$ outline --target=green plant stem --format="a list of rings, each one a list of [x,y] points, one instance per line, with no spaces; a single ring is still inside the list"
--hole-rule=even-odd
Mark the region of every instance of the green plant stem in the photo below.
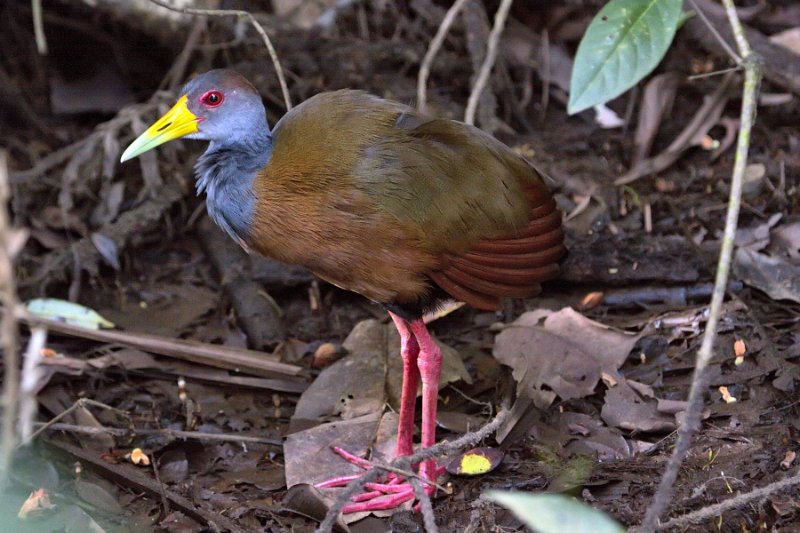
[[[679,429],[677,443],[665,470],[652,504],[648,509],[639,531],[652,532],[656,530],[659,518],[668,505],[674,483],[691,444],[694,431],[699,427],[704,395],[707,385],[704,372],[712,356],[716,333],[730,269],[741,201],[743,179],[748,155],[752,126],[755,119],[757,96],[761,75],[760,64],[747,43],[732,0],[723,0],[732,27],[736,38],[745,71],[741,113],[741,125],[738,137],[725,227],[707,325],[696,360],[693,378],[688,400],[689,405],[684,423]]]

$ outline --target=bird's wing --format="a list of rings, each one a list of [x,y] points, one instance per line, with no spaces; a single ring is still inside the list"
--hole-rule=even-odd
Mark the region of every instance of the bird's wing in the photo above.
[[[559,260],[564,253],[561,217],[551,194],[537,171],[505,145],[478,129],[459,122],[429,118],[407,109],[397,117],[393,133],[371,147],[362,164],[374,166],[356,175],[371,182],[366,190],[379,195],[378,202],[403,224],[411,223],[420,233],[419,239],[431,253],[441,257],[440,268],[426,273],[446,293],[479,308],[494,309],[500,307],[500,297],[530,297],[539,292],[539,283],[557,276]]]

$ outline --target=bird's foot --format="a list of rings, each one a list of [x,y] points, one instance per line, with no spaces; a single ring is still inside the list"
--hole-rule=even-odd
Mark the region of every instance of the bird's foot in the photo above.
[[[416,498],[412,485],[401,476],[394,473],[389,473],[382,482],[368,482],[364,484],[364,492],[353,497],[352,503],[346,505],[343,509],[343,513],[365,512],[392,509]],[[435,481],[438,476],[444,472],[444,467],[438,467],[433,459],[419,464],[419,475],[423,480]],[[333,451],[349,462],[367,471],[375,467],[368,461],[355,455],[339,447],[333,447]],[[361,477],[363,473],[338,477],[316,484],[316,488],[323,488],[342,487]],[[423,482],[424,491],[430,496],[435,492],[435,485]]]

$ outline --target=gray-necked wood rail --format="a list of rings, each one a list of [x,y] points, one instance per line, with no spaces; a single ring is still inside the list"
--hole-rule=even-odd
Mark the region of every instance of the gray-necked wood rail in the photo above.
[[[538,172],[510,148],[480,130],[460,122],[426,116],[405,105],[351,89],[318,94],[291,110],[270,130],[262,101],[256,89],[242,76],[230,70],[213,70],[188,82],[175,106],[125,149],[122,162],[179,136],[210,142],[196,164],[197,190],[206,192],[208,213],[228,234],[246,248],[288,263],[304,265],[324,280],[378,302],[387,309],[400,334],[404,373],[396,454],[412,454],[416,392],[422,379],[421,447],[433,446],[441,353],[422,320],[422,314],[446,299],[460,300],[480,309],[498,309],[502,297],[532,297],[540,291],[540,282],[558,275],[558,262],[564,253],[561,217],[554,200]],[[346,506],[345,512],[392,508],[414,498],[411,485],[392,477],[390,487],[371,492],[373,497]],[[438,472],[433,460],[420,464],[420,475],[433,481]],[[353,476],[326,481],[321,487],[340,486]],[[352,462],[360,461],[343,450],[336,451]]]

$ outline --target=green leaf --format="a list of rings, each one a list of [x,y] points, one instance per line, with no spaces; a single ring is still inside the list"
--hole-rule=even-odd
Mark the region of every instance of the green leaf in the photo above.
[[[683,0],[611,0],[600,11],[591,22],[579,45],[572,72],[568,113],[573,114],[613,99],[634,85],[655,68],[666,53],[678,28]]]
[[[27,312],[48,319],[58,321],[85,328],[97,330],[101,328],[113,328],[114,324],[103,317],[95,311],[86,307],[65,300],[44,298],[31,300],[26,303]]]
[[[624,528],[615,521],[602,512],[572,498],[557,494],[536,494],[520,492],[490,491],[485,494],[487,498],[509,509],[530,528],[539,533],[624,533]]]

